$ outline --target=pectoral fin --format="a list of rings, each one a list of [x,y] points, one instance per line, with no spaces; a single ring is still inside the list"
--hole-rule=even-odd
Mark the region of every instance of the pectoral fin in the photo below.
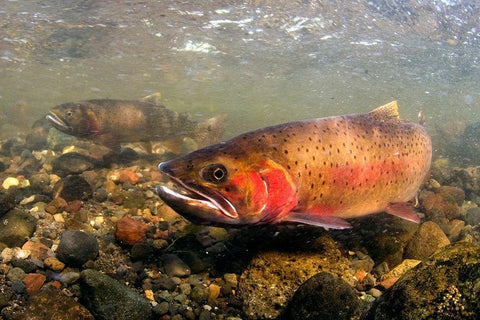
[[[401,202],[399,203],[392,203],[388,205],[385,211],[388,213],[406,220],[418,223],[420,222],[420,219],[415,211],[412,206],[412,205],[406,202]]]
[[[321,227],[333,229],[344,229],[351,228],[351,225],[344,219],[332,216],[324,215],[294,212],[290,212],[281,220],[287,222],[294,222],[306,224]]]

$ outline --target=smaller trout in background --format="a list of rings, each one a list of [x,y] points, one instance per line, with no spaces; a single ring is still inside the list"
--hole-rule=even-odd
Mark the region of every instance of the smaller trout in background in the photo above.
[[[215,223],[225,225],[272,224],[283,222],[296,222],[337,229],[347,228],[351,225],[344,219],[359,217],[383,211],[417,223],[419,219],[409,202],[415,196],[430,167],[432,152],[431,140],[423,125],[399,120],[396,100],[365,114],[355,114],[292,122],[264,128],[243,134],[228,141],[210,146],[159,164],[159,169],[171,182],[157,187],[157,193],[169,206],[193,222],[205,224]]]
[[[122,143],[160,141],[171,141],[180,146],[182,137],[190,137],[202,147],[219,141],[223,133],[225,122],[225,117],[221,115],[200,123],[190,120],[187,114],[178,113],[158,104],[147,101],[102,99],[95,99],[61,104],[51,109],[46,117],[56,129],[70,135],[91,140],[106,146],[113,150],[118,152]]]

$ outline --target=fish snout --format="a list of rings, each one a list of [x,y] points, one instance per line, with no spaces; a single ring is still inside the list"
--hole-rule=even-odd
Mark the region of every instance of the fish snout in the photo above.
[[[161,162],[158,166],[158,170],[161,172],[171,176],[172,174],[173,176],[173,170],[170,168],[168,160],[167,162]]]

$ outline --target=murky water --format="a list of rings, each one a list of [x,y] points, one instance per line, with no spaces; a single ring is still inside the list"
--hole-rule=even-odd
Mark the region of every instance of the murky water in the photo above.
[[[437,124],[460,123],[460,128],[479,118],[479,68],[477,27],[479,10],[470,1],[423,1],[419,3],[387,1],[337,3],[333,1],[211,1],[199,3],[192,1],[149,1],[145,2],[89,1],[6,1],[1,1],[0,18],[2,22],[0,42],[0,100],[4,121],[14,123],[18,117],[18,104],[24,105],[28,124],[42,117],[49,108],[60,103],[81,99],[102,98],[135,99],[160,90],[165,105],[171,109],[190,112],[195,118],[201,119],[221,113],[228,114],[229,124],[226,137],[262,126],[291,120],[366,111],[394,99],[399,100],[402,118],[415,120],[418,110],[423,109],[433,133]]]

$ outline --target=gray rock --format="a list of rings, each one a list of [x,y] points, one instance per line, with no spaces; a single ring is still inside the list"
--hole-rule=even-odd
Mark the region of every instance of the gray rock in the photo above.
[[[162,257],[163,261],[164,268],[167,275],[171,277],[186,277],[190,275],[191,271],[187,264],[180,259],[177,255],[173,254],[167,254]]]
[[[93,169],[95,166],[95,159],[75,152],[70,152],[61,155],[55,159],[52,163],[52,171],[58,175],[63,176],[75,174],[79,174],[85,171]]]
[[[315,320],[313,319],[334,320],[351,319],[360,316],[361,310],[361,301],[357,296],[353,288],[343,280],[329,273],[323,272],[312,277],[302,284],[296,292],[283,313],[281,319],[290,320]]]
[[[436,251],[441,248],[444,247],[450,243],[449,239],[447,237],[440,227],[435,223],[431,221],[426,221],[428,222],[423,223],[415,233],[407,244],[404,254],[404,258],[412,259],[423,260],[427,258]]]
[[[476,207],[468,210],[466,214],[466,223],[473,226],[480,224],[480,207]]]
[[[393,320],[410,319],[456,319],[471,320],[480,318],[480,245],[463,242],[457,242],[438,251],[427,260],[406,272],[392,287],[381,295],[368,312],[362,319],[369,320],[389,319]]]
[[[205,287],[201,286],[195,286],[192,290],[190,296],[190,297],[193,301],[197,303],[201,303],[206,301],[208,296],[207,290]]]
[[[81,291],[83,304],[90,310],[97,320],[121,320],[152,319],[152,312],[150,303],[142,297],[127,287],[119,283],[115,280],[97,271],[88,269],[81,272]]]
[[[164,301],[160,303],[154,308],[154,312],[159,315],[163,315],[167,313],[169,311],[170,305],[168,302]]]
[[[57,258],[69,266],[78,267],[82,265],[89,260],[95,259],[98,255],[98,244],[96,238],[83,232],[75,230],[66,230],[61,236],[57,251]]]
[[[7,279],[12,282],[21,282],[25,276],[26,274],[24,270],[18,267],[13,267],[7,274]]]
[[[59,291],[51,287],[47,289],[39,291],[29,297],[28,303],[24,315],[24,319],[35,320],[74,320],[78,319],[87,320],[94,320],[93,315],[83,306],[74,299],[63,294]]]
[[[4,243],[10,247],[21,247],[26,241],[26,239],[32,235],[35,229],[37,220],[31,215],[27,212],[17,209],[13,209],[8,212],[0,221],[0,242]]]

